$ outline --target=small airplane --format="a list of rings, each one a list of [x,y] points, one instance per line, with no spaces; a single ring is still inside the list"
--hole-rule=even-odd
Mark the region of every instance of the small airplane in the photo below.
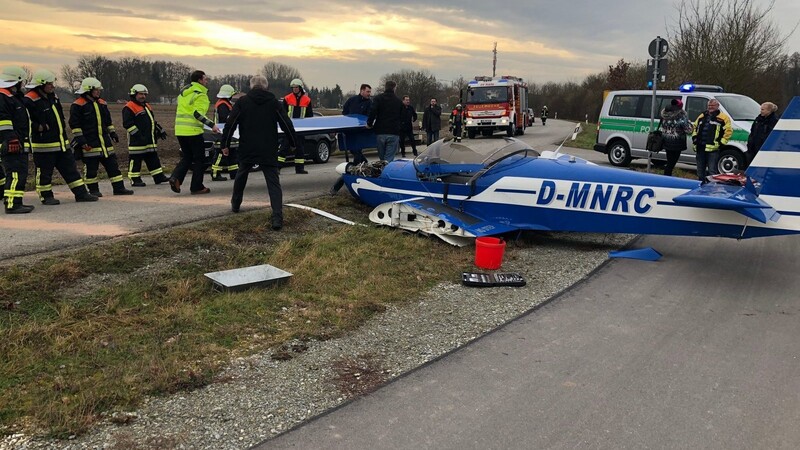
[[[574,156],[548,151],[540,153],[517,139],[505,138],[500,147],[487,152],[478,152],[468,144],[442,140],[431,145],[416,158],[358,165],[344,163],[337,167],[352,195],[374,208],[369,218],[376,223],[437,236],[456,245],[463,245],[476,237],[534,230],[730,237],[739,239],[800,233],[800,97],[795,97],[745,174],[716,176],[708,183],[685,179],[599,166]],[[328,130],[341,132],[350,147],[373,141],[363,116],[339,116],[337,126],[327,125],[330,118],[304,119],[302,128],[314,126],[313,131]]]

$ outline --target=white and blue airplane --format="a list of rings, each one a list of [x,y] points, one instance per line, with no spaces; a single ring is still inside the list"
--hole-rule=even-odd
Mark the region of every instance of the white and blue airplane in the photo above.
[[[382,166],[340,166],[346,187],[356,198],[375,208],[370,215],[372,222],[435,235],[453,243],[463,243],[466,238],[500,234],[522,230],[538,230],[726,237],[740,239],[800,233],[800,97],[795,97],[743,176],[723,176],[702,185],[697,181],[599,166],[579,158],[552,152],[539,153],[518,139],[506,138],[502,147],[482,155],[465,143],[442,141],[434,143],[413,160],[397,160]],[[339,117],[342,133],[353,142],[369,142],[369,136],[363,129],[363,117]]]

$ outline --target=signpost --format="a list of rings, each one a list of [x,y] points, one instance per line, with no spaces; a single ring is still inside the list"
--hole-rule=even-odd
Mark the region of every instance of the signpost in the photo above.
[[[657,106],[656,101],[656,95],[658,82],[659,78],[666,77],[666,60],[663,59],[666,55],[670,46],[667,41],[658,36],[649,44],[648,50],[653,62],[652,67],[652,100],[651,105],[650,132],[654,131],[654,123]],[[648,164],[647,171],[650,172],[652,152],[648,152]],[[663,60],[663,74],[660,67],[662,60]]]

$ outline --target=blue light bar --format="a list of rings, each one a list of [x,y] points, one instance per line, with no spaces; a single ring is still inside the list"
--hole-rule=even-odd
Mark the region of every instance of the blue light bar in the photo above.
[[[691,83],[685,83],[687,84],[682,84],[679,88],[680,91],[683,92],[691,92],[695,90],[695,84]]]

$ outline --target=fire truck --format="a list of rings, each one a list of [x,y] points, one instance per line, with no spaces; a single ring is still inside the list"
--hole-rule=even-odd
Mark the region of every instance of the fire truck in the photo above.
[[[491,136],[496,130],[505,131],[508,137],[523,134],[529,121],[528,100],[528,86],[522,79],[514,76],[489,77],[485,76],[476,76],[474,80],[468,82],[465,102],[465,128],[469,138],[474,138],[479,133],[484,136]]]

